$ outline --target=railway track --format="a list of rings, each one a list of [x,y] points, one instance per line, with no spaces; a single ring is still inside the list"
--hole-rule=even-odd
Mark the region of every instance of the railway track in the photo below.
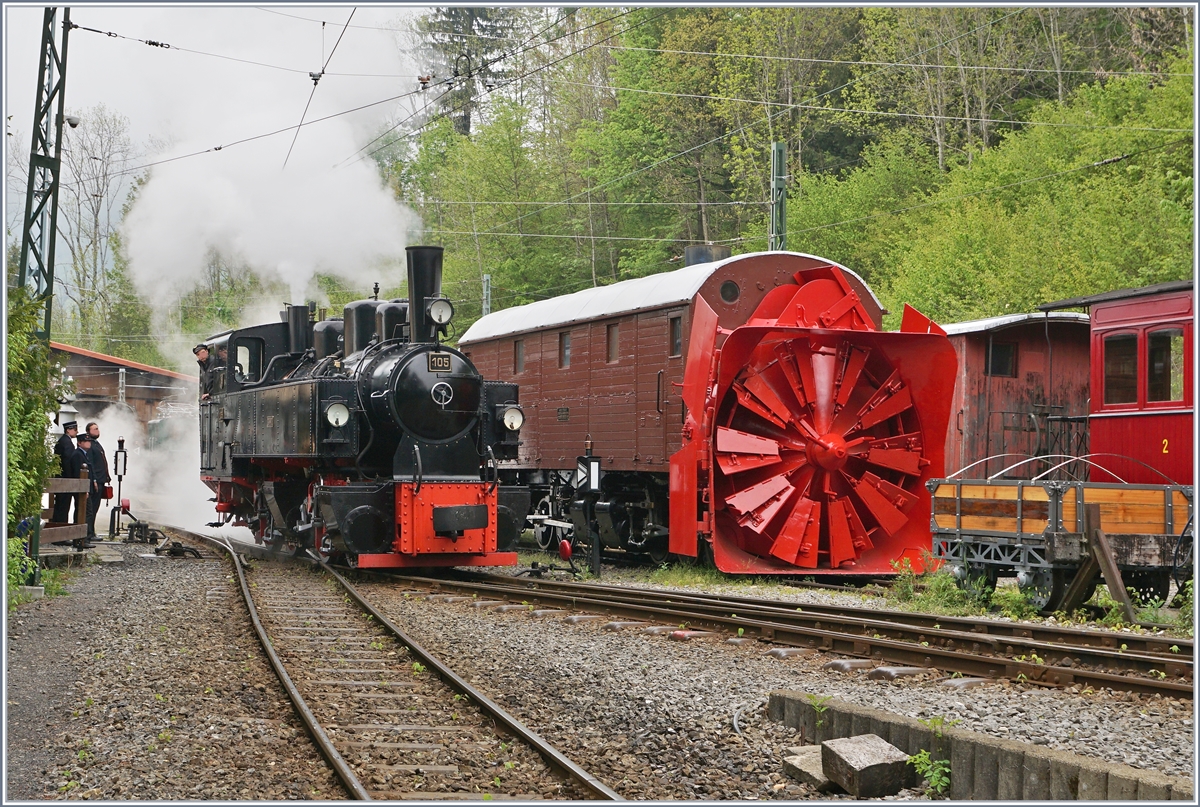
[[[720,631],[784,645],[897,664],[931,668],[982,678],[1005,678],[1055,686],[1074,685],[1191,698],[1193,694],[1193,641],[1146,634],[1085,630],[988,620],[827,606],[797,605],[749,598],[519,578],[467,572],[450,579],[403,576],[404,584],[503,604],[521,603],[537,610],[558,609],[608,615],[625,629],[675,629]]]
[[[412,800],[439,799],[529,800],[547,798],[621,800],[619,795],[538,736],[397,628],[336,571],[323,565],[273,562],[264,548],[223,542],[171,527],[175,535],[230,553],[240,586],[264,650],[308,731],[353,798],[362,799]],[[238,553],[259,559],[246,565]]]

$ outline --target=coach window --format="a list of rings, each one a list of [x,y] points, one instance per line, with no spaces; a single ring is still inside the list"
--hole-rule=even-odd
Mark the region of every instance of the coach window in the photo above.
[[[520,373],[524,371],[525,367],[525,348],[523,340],[514,340],[513,347],[513,373]]]
[[[1170,328],[1150,332],[1147,339],[1148,359],[1147,401],[1153,402],[1180,401],[1184,400],[1184,333],[1182,328]]]
[[[1106,336],[1103,341],[1104,404],[1128,404],[1137,402],[1137,334],[1125,333]]]
[[[614,323],[606,326],[606,359],[607,363],[617,363],[619,359],[619,324]]]
[[[682,328],[681,317],[676,316],[669,319],[669,357],[679,357],[682,353]]]
[[[570,367],[571,355],[571,336],[570,332],[561,332],[559,335],[559,365],[560,369],[565,369]]]
[[[986,375],[996,377],[1017,377],[1017,347],[1015,343],[990,343],[990,354],[986,366]]]

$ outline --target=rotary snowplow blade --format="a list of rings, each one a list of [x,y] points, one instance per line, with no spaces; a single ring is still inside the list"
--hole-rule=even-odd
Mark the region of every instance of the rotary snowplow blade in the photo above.
[[[712,453],[713,554],[718,569],[733,573],[831,573],[863,575],[895,572],[892,563],[906,558],[920,570],[923,552],[930,551],[930,497],[923,482],[943,474],[945,437],[956,371],[956,354],[947,337],[935,332],[906,333],[762,325],[737,328],[724,342],[716,372],[715,407],[708,437]]]

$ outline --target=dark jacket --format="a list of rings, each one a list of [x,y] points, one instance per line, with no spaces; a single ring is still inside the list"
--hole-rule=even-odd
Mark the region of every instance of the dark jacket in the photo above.
[[[58,476],[63,477],[68,475],[66,472],[69,466],[70,459],[76,448],[75,444],[71,437],[64,433],[58,440],[54,449],[54,453],[60,458],[60,470]]]
[[[71,478],[79,478],[80,473],[84,465],[90,463],[90,453],[81,448],[76,447],[69,459],[67,466],[64,470],[64,476]],[[89,474],[92,472],[89,464]]]
[[[199,370],[199,392],[201,396],[206,394],[211,395],[213,390],[213,358],[211,354],[203,363],[197,362]]]
[[[103,448],[98,440],[93,439],[87,462],[89,466],[92,481],[97,488],[108,483],[111,479],[106,456]]]

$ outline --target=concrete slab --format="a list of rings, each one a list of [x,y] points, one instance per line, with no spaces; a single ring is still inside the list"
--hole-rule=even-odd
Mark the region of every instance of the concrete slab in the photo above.
[[[717,636],[718,634],[712,631],[696,630],[677,630],[669,633],[669,639],[676,641],[690,641],[691,639],[698,638]]]
[[[565,612],[560,609],[536,609],[531,612],[532,615],[539,618],[559,615]]]
[[[1093,801],[1106,799],[1108,790],[1108,770],[1112,765],[1103,761],[1085,757],[1080,760],[1078,771],[1078,778],[1077,799]]]
[[[1023,769],[1024,775],[1022,800],[1047,801],[1050,797],[1050,758],[1043,753],[1027,751],[1024,756]],[[1033,747],[1038,751],[1042,751],[1041,747]]]
[[[1065,800],[1074,800],[1078,798],[1080,769],[1079,756],[1065,752],[1054,750],[1049,750],[1049,771],[1050,799],[1058,801]],[[1163,798],[1168,794],[1164,793]]]
[[[601,630],[606,631],[618,631],[636,627],[643,627],[647,624],[643,621],[611,621],[601,626]]]
[[[847,672],[864,669],[870,669],[874,667],[874,662],[868,659],[837,659],[823,664],[821,669],[842,672]]]
[[[949,796],[952,800],[961,801],[971,800],[974,789],[974,763],[976,744],[965,738],[954,737],[950,744],[951,779]]]
[[[783,773],[788,776],[812,787],[821,793],[827,793],[838,790],[838,786],[825,775],[822,766],[822,747],[813,745],[790,749],[802,752],[785,757],[783,761]]]
[[[1165,775],[1154,771],[1141,771],[1139,777],[1137,800],[1141,801],[1146,800],[1169,800],[1171,791],[1171,779]]]
[[[939,685],[949,688],[963,690],[974,688],[985,684],[994,683],[994,679],[980,678],[948,678],[939,682]]]
[[[768,655],[778,659],[786,659],[796,657],[807,657],[815,655],[817,651],[807,648],[800,648],[790,647],[788,648],[774,648],[765,652],[764,655]]]
[[[999,757],[999,747],[988,743],[975,743],[972,800],[994,800],[998,798]]]
[[[1023,744],[1013,741],[1002,740],[997,745],[997,785],[996,800],[1021,800],[1023,796],[1023,786],[1024,776],[1023,772],[1025,749]]]
[[[821,744],[823,771],[828,778],[858,799],[877,798],[894,795],[904,788],[908,756],[877,735],[869,734],[826,741]]]
[[[1128,802],[1137,800],[1138,796],[1139,771],[1128,766],[1120,765],[1108,770],[1106,799]]]
[[[602,615],[586,614],[577,614],[565,618],[564,621],[569,624],[576,624],[605,619],[608,618]]]

